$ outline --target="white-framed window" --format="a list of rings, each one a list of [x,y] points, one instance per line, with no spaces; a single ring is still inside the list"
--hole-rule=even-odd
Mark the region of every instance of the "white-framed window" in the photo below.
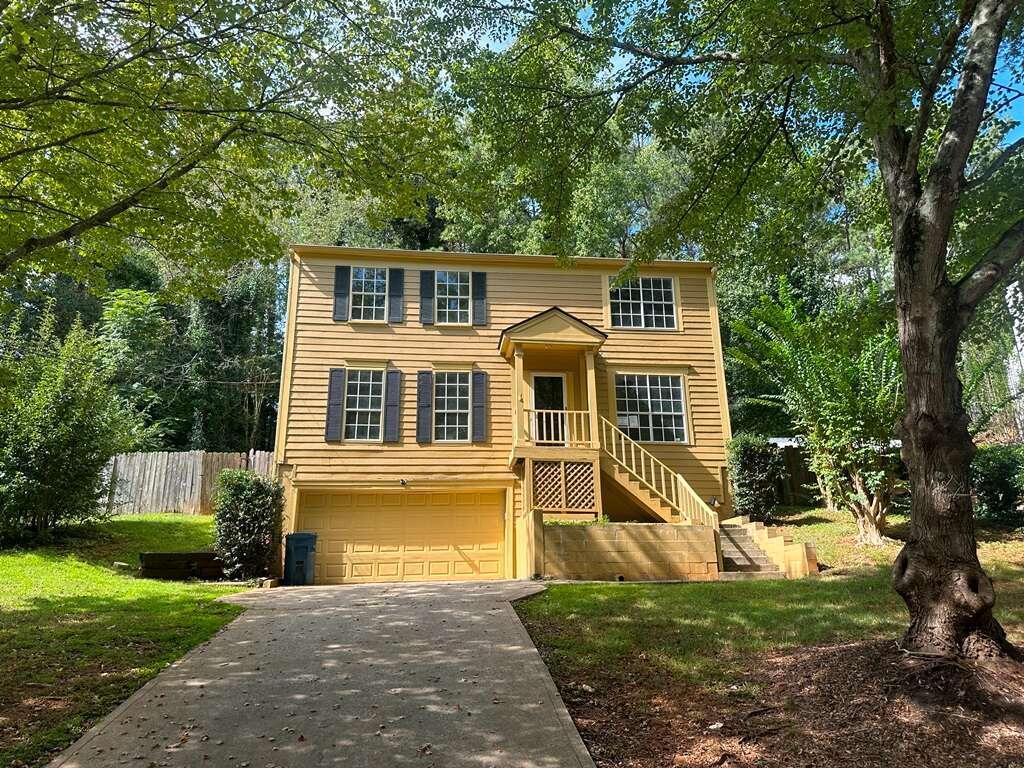
[[[675,443],[687,443],[685,402],[682,376],[659,374],[615,374],[615,395],[618,427],[631,438],[640,442]]]
[[[387,268],[371,267],[352,267],[351,272],[351,287],[350,294],[351,300],[350,319],[366,321],[386,321],[388,281],[388,272]]]
[[[635,328],[676,329],[676,311],[672,277],[641,277],[610,288],[611,325],[615,328]]]
[[[350,369],[347,374],[344,405],[343,435],[345,440],[366,441],[379,442],[382,438],[384,369]]]
[[[468,442],[470,438],[471,390],[471,377],[469,371],[437,371],[434,375],[434,403],[433,412],[434,422],[433,429],[435,442]]]
[[[436,324],[469,325],[471,320],[471,273],[467,271],[448,271],[438,270],[435,274],[435,292]]]

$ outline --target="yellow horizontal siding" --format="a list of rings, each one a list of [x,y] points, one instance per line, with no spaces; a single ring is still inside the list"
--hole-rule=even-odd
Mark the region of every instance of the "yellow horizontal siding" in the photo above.
[[[497,352],[501,330],[554,305],[609,334],[600,352],[597,369],[600,411],[614,419],[614,405],[609,390],[609,372],[618,368],[640,371],[666,366],[685,367],[693,445],[649,445],[654,454],[685,474],[703,496],[719,494],[718,472],[724,461],[723,429],[707,275],[683,273],[678,278],[682,331],[617,331],[606,327],[604,291],[612,268],[605,272],[552,268],[459,264],[459,268],[484,270],[488,275],[488,326],[484,328],[423,327],[419,322],[419,273],[420,263],[405,264],[405,323],[392,326],[341,323],[333,320],[333,275],[337,260],[310,258],[298,262],[291,361],[289,366],[282,460],[293,466],[297,482],[344,481],[348,482],[458,478],[511,478],[507,465],[512,439],[512,367]],[[404,372],[401,405],[401,441],[397,444],[326,443],[323,438],[328,372],[331,367],[351,366],[353,361],[382,361]],[[476,366],[488,372],[490,389],[490,436],[485,444],[432,444],[420,447],[415,441],[416,409],[416,372],[440,364]],[[576,358],[566,364],[571,372],[578,373]],[[404,266],[401,262],[381,260],[389,266]],[[652,269],[652,274],[677,274]],[[364,259],[347,263],[374,263]]]

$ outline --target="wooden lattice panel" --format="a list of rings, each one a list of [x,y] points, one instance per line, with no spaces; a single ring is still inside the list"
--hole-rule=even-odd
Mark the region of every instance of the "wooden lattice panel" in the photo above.
[[[596,501],[594,469],[593,464],[588,462],[563,462],[563,468],[565,479],[565,510],[570,511],[593,511],[596,507]]]
[[[533,464],[533,505],[535,509],[553,512],[593,512],[596,508],[596,485],[593,465],[587,462],[536,461]]]
[[[563,509],[562,475],[561,462],[545,461],[538,461],[533,463],[533,491],[534,505],[537,509],[546,510],[559,510]]]

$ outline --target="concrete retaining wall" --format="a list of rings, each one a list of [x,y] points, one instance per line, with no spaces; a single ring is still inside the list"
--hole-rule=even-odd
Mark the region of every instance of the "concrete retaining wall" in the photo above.
[[[603,525],[574,526],[564,525],[545,525],[543,533],[543,576],[553,578],[579,580],[646,581],[669,580],[717,580],[719,571],[715,531],[710,527],[677,525],[662,523],[611,523]]]

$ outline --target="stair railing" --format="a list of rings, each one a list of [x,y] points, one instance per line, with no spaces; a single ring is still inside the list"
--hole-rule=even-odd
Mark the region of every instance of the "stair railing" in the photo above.
[[[665,501],[676,514],[692,523],[706,525],[718,530],[719,526],[718,516],[696,492],[683,476],[669,467],[604,416],[600,416],[601,449],[653,494]]]

